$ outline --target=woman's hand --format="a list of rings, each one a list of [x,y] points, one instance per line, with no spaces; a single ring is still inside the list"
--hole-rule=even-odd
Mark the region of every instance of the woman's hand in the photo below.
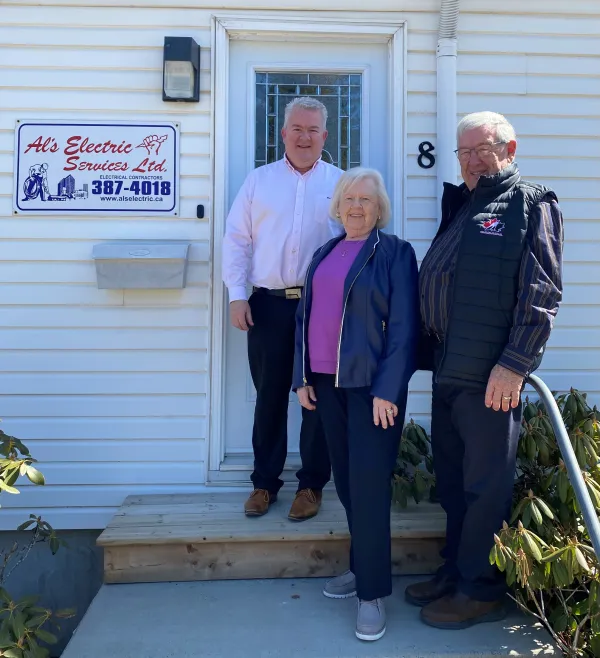
[[[373,416],[374,424],[377,426],[381,425],[383,429],[387,429],[388,425],[394,426],[394,419],[398,413],[398,409],[396,405],[390,402],[374,396],[373,405]]]
[[[305,386],[297,389],[297,393],[299,401],[302,407],[312,411],[316,409],[316,406],[312,403],[317,401],[313,386]]]

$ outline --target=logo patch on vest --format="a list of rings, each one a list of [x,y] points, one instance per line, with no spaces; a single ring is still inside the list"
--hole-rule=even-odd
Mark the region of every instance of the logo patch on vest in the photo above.
[[[492,217],[479,223],[480,229],[481,227],[480,233],[489,235],[502,236],[505,223],[501,222],[499,218]]]

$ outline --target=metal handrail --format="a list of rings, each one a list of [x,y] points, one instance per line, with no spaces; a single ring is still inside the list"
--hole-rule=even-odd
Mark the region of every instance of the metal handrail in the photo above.
[[[526,381],[534,388],[544,403],[558,443],[569,478],[573,487],[585,521],[597,558],[600,559],[600,523],[590,495],[586,487],[575,453],[563,421],[559,408],[553,395],[545,383],[538,376],[531,374]]]

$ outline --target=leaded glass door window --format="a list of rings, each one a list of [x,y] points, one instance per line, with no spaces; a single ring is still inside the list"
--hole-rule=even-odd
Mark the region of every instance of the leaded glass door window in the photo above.
[[[256,117],[255,151],[254,166],[256,167],[273,162],[283,157],[284,149],[281,133],[284,121],[285,106],[294,98],[301,96],[311,96],[321,101],[328,110],[327,128],[329,133],[322,156],[324,160],[345,170],[361,165],[361,112],[363,81],[361,73],[333,73],[323,72],[313,73],[256,71],[255,77]]]

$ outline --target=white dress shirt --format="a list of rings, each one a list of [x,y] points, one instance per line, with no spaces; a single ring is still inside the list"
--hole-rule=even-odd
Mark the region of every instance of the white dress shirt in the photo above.
[[[223,247],[223,280],[229,291],[230,301],[247,300],[247,284],[272,289],[283,289],[303,285],[305,274],[314,252],[327,241],[342,231],[341,226],[329,218],[329,207],[334,188],[343,171],[319,159],[312,169],[304,174],[297,172],[285,157],[275,162],[254,169],[247,177],[233,203],[227,219]]]

